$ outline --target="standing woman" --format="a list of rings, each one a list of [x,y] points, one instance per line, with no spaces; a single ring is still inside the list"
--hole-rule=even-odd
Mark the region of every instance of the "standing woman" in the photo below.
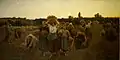
[[[75,42],[75,47],[77,51],[79,49],[82,48],[82,45],[85,45],[86,40],[87,42],[86,37],[84,32],[77,32],[76,38],[74,39],[76,39]]]
[[[91,22],[90,21],[86,24],[85,29],[85,33],[87,40],[86,44],[87,42],[87,47],[89,44],[91,39],[92,39],[91,26]]]
[[[57,21],[57,17],[53,16],[48,16],[47,18],[47,22],[46,23],[49,29],[48,38],[47,36],[49,46],[49,50],[52,54],[50,57],[54,54],[56,55],[59,50],[58,45],[59,42],[57,40],[57,33],[59,22]]]
[[[47,41],[48,29],[47,27],[44,27],[40,28],[40,37],[39,35],[40,42],[39,40],[40,46],[40,50],[42,50],[42,55],[45,56],[48,50],[48,45]]]
[[[71,36],[70,33],[66,28],[67,27],[63,27],[61,30],[61,49],[65,56],[67,52],[69,47],[69,37]]]

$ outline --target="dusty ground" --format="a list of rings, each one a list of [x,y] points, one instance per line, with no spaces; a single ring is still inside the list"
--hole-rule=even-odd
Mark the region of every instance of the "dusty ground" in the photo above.
[[[90,44],[88,48],[78,50],[78,51],[69,52],[68,56],[62,56],[57,59],[60,60],[119,60],[118,57],[119,57],[118,53],[119,55],[118,48],[118,40],[114,41],[115,42],[110,42],[101,38],[99,34],[101,27],[100,25],[96,25],[92,28],[93,38],[90,42]],[[23,49],[17,48],[16,48],[17,46],[18,41],[13,42],[16,44],[16,45],[12,44],[8,44],[7,42],[2,42],[0,45],[0,60],[48,60],[48,59],[47,55],[46,57],[41,56],[41,53],[37,48],[32,50],[32,52],[30,51],[20,51]]]

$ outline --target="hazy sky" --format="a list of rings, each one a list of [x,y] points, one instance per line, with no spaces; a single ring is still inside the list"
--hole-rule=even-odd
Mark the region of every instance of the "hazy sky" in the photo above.
[[[120,0],[0,0],[0,17],[14,17],[12,16],[19,17],[34,18],[36,18],[45,17],[52,14],[53,15],[57,16],[58,17],[68,17],[70,15],[75,17],[76,15],[77,17],[78,12],[81,12],[82,16],[85,17],[93,17],[95,13],[99,12],[102,16],[115,17],[113,16],[120,17]]]

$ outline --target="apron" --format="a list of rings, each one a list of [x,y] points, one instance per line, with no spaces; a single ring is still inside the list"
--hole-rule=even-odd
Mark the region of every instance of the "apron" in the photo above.
[[[49,40],[53,40],[57,39],[57,37],[56,33],[49,33],[47,37],[48,40],[51,41]]]
[[[68,38],[62,38],[61,41],[61,48],[66,51],[67,49],[68,51]]]
[[[57,46],[58,40],[57,42],[57,37],[56,33],[49,33],[47,37],[48,41],[48,44],[49,48],[48,48],[51,53],[58,51],[57,50]]]

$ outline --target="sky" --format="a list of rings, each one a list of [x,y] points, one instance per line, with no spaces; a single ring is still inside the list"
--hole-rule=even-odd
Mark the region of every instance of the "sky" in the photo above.
[[[77,17],[78,16],[78,12],[81,12],[81,16],[86,17],[94,17],[94,14],[99,13],[103,16],[106,17],[120,17],[120,0],[0,0],[0,17],[25,17],[31,19],[37,18],[41,18],[41,17],[45,18],[49,15],[54,15],[59,18],[64,17],[62,18],[66,18],[70,15],[74,17]]]

